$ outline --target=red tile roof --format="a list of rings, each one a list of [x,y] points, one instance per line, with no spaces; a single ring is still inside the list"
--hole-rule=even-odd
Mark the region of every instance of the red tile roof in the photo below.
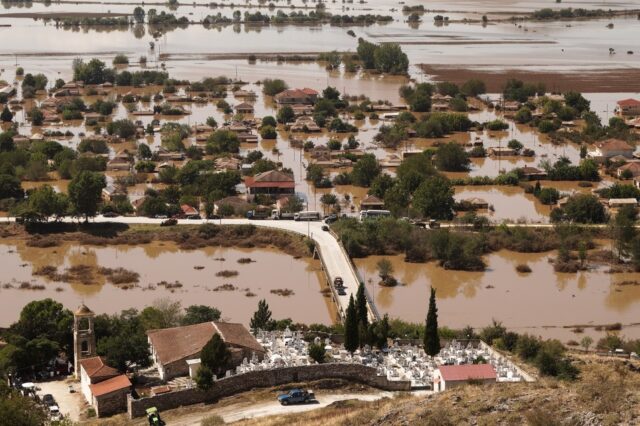
[[[628,150],[633,151],[634,148],[627,143],[621,140],[617,139],[610,139],[596,143],[596,146],[601,149],[612,151]]]
[[[290,188],[295,188],[295,183],[294,178],[290,175],[277,170],[273,170],[261,173],[260,173],[252,177],[245,177],[245,185],[249,188],[254,187],[267,187]]]
[[[194,215],[198,214],[198,211],[193,207],[189,205],[185,204],[183,204],[182,206],[181,204],[181,209],[184,215]]]
[[[90,358],[87,358],[80,361],[81,368],[84,370],[90,379],[115,377],[114,376],[121,374],[115,369],[106,365],[101,357],[94,357]]]
[[[123,374],[112,378],[95,384],[91,384],[90,387],[91,392],[94,397],[98,397],[104,395],[123,389],[127,389],[131,387],[131,383],[127,376]]]
[[[465,381],[473,379],[483,380],[488,379],[496,379],[496,372],[492,365],[488,364],[466,364],[464,365],[460,365],[440,366],[439,369],[441,375],[445,382],[448,381]]]
[[[629,98],[630,99],[626,99],[618,101],[617,104],[622,107],[629,107],[636,106],[640,106],[640,100],[633,99]]]
[[[246,328],[240,324],[217,322],[208,322],[198,324],[171,328],[146,331],[160,363],[164,365],[198,354],[204,346],[214,335],[219,333],[225,342],[229,344],[248,348],[256,352],[264,352],[264,350]]]

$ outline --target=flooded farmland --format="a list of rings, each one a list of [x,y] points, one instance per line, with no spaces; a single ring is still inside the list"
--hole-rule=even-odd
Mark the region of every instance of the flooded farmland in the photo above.
[[[377,256],[354,260],[375,299],[379,311],[411,322],[421,322],[425,319],[428,305],[429,287],[433,286],[437,290],[439,316],[445,321],[441,324],[457,329],[465,326],[484,327],[494,319],[501,321],[508,328],[545,337],[580,340],[580,334],[572,333],[573,325],[604,325],[619,322],[627,326],[622,328],[622,334],[631,338],[640,338],[640,328],[637,323],[640,316],[640,273],[607,274],[604,268],[574,274],[556,273],[548,260],[554,253],[525,254],[506,251],[500,251],[486,256],[487,269],[483,272],[470,272],[445,270],[433,262],[425,264],[405,263],[401,255],[386,257],[393,263],[394,275],[402,284],[392,288],[379,286],[376,263],[382,258]],[[515,266],[524,263],[530,266],[532,273],[523,274],[516,271]],[[584,327],[585,333],[601,337],[605,332]]]
[[[154,243],[137,246],[117,246],[97,247],[68,243],[48,248],[27,247],[23,241],[4,240],[0,242],[2,257],[2,277],[0,287],[0,326],[7,326],[17,318],[23,306],[33,300],[51,297],[72,309],[83,301],[98,313],[116,313],[129,308],[143,309],[157,299],[166,298],[181,302],[183,307],[195,304],[204,304],[221,309],[223,319],[247,325],[260,299],[267,299],[275,318],[287,318],[306,323],[333,323],[335,316],[335,307],[320,292],[324,277],[318,261],[303,258],[297,259],[275,249],[254,249],[208,248],[185,251],[170,242]],[[87,284],[79,281],[61,282],[33,273],[45,267],[55,267],[60,273],[77,266],[89,267],[93,278]],[[121,285],[112,284],[98,272],[98,268],[120,268],[140,274],[137,282]],[[294,291],[290,296],[282,296],[271,292],[286,289]],[[238,273],[229,277],[217,276],[222,270]]]

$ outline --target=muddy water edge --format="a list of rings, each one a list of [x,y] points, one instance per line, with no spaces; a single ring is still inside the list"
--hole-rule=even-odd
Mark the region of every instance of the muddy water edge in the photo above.
[[[24,239],[0,238],[0,252],[2,256],[2,277],[0,287],[0,326],[7,326],[18,318],[21,308],[31,301],[51,297],[72,309],[82,301],[98,313],[114,314],[129,308],[141,309],[164,297],[180,302],[183,307],[195,304],[209,305],[221,310],[223,319],[247,325],[260,299],[267,299],[275,319],[290,318],[295,322],[332,324],[336,315],[332,302],[321,293],[325,280],[319,261],[306,257],[291,256],[275,248],[241,248],[207,247],[191,250],[183,250],[173,241],[154,241],[145,244],[96,246],[65,241],[51,247],[29,247]],[[120,278],[126,282],[114,285],[108,271],[123,268],[129,273],[137,274],[137,279]],[[292,294],[285,296],[279,290],[293,290]]]

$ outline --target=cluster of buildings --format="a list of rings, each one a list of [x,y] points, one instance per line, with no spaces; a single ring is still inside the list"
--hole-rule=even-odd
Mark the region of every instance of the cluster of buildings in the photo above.
[[[154,368],[161,383],[169,383],[150,389],[153,395],[180,390],[178,386],[195,387],[193,380],[200,366],[200,355],[203,348],[215,334],[221,337],[231,354],[230,368],[225,376],[237,375],[257,371],[314,364],[309,355],[309,344],[302,333],[288,330],[271,332],[259,331],[255,337],[241,324],[215,321],[164,329],[146,331]],[[324,345],[327,363],[358,364],[374,368],[378,376],[385,377],[390,381],[403,381],[411,383],[411,388],[439,391],[472,381],[481,383],[528,381],[533,380],[516,366],[481,341],[453,341],[447,344],[436,357],[427,356],[421,347],[411,344],[395,344],[386,351],[377,351],[367,346],[352,353],[348,352],[341,344],[331,340],[316,337],[314,343]],[[129,377],[108,365],[104,359],[97,355],[94,325],[94,313],[83,304],[74,314],[75,375],[80,381],[81,392],[100,418],[127,410],[127,398],[135,392]]]

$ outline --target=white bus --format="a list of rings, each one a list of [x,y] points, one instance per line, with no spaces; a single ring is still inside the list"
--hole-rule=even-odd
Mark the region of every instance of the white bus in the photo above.
[[[380,116],[381,119],[384,120],[394,120],[398,118],[399,114],[398,112],[393,112],[391,113],[385,113]]]
[[[359,219],[361,222],[367,219],[376,219],[382,217],[387,217],[391,216],[391,212],[388,210],[362,210],[359,215]]]
[[[322,217],[320,213],[316,211],[301,211],[303,212],[295,213],[294,218],[295,221],[319,221]]]

